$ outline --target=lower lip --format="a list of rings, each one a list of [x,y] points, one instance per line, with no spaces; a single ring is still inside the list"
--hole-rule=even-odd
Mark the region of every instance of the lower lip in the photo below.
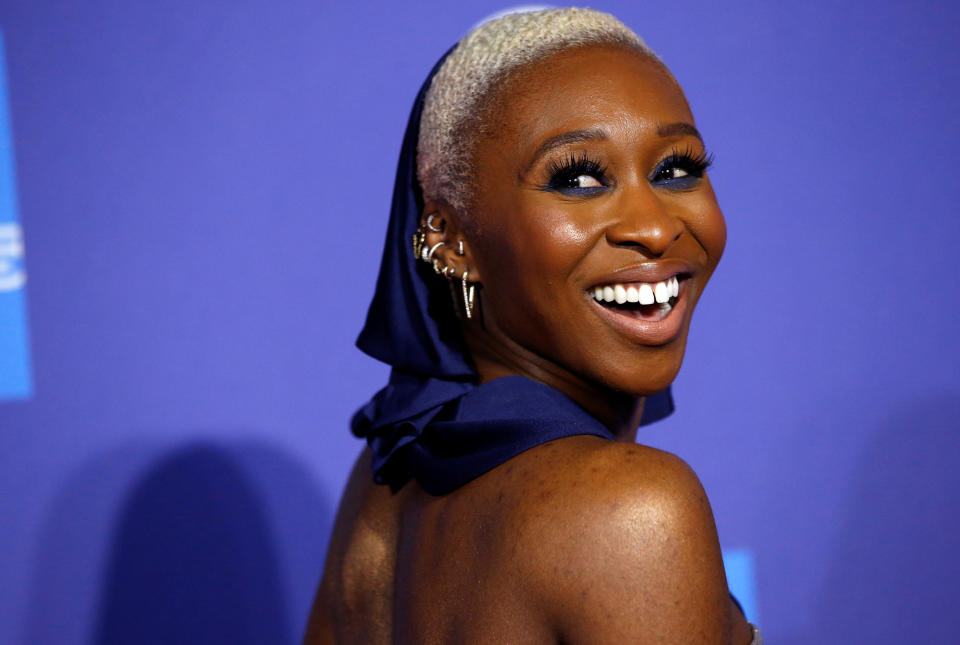
[[[675,339],[680,333],[683,324],[686,305],[687,280],[681,281],[676,303],[664,318],[658,321],[645,320],[621,313],[616,310],[604,307],[590,296],[590,300],[599,315],[612,327],[622,335],[632,342],[639,344],[654,346],[666,344]]]

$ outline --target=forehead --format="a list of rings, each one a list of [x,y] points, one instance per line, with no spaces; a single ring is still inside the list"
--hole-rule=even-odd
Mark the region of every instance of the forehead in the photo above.
[[[623,127],[629,130],[647,129],[656,124],[686,121],[693,124],[693,118],[681,89],[670,73],[658,62],[639,52],[620,47],[594,45],[564,51],[547,57],[518,70],[503,83],[494,97],[491,114],[495,122],[491,133],[502,140],[506,136],[519,144],[567,130],[603,125],[613,130]]]

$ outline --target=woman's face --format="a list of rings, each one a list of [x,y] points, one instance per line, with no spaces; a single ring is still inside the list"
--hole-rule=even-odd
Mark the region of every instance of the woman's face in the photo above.
[[[483,331],[467,331],[485,336],[477,365],[494,366],[487,372],[531,374],[565,391],[601,388],[641,396],[661,390],[673,380],[680,366],[693,309],[724,248],[725,224],[705,170],[707,156],[685,98],[670,73],[643,55],[620,48],[593,46],[555,54],[515,73],[494,97],[490,121],[475,150],[475,191],[466,238],[472,277],[482,283]]]

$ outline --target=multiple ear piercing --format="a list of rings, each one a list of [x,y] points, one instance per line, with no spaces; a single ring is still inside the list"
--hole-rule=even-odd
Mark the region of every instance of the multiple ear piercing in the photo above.
[[[431,246],[427,247],[427,232],[443,232],[443,227],[433,224],[436,216],[432,214],[427,217],[425,222],[419,226],[413,237],[413,250],[416,258],[431,265],[436,273],[450,279],[456,277],[456,270],[451,266],[444,266],[435,255],[436,251],[447,243],[440,241]],[[466,319],[472,319],[475,306],[475,283],[469,282],[469,271],[465,269],[461,278],[462,301],[463,313]],[[462,257],[465,253],[465,249],[463,239],[457,241],[456,254]]]

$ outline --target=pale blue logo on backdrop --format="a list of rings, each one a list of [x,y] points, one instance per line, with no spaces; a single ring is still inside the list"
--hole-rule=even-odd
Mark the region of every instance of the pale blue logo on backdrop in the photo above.
[[[25,292],[26,276],[24,264],[24,248],[21,229],[18,221],[12,138],[10,122],[3,37],[0,33],[0,399],[16,399],[30,397],[32,389]]]
[[[754,559],[752,552],[746,549],[723,550],[723,560],[729,589],[740,603],[743,608],[745,616],[751,621],[755,623],[759,621],[755,583]]]

